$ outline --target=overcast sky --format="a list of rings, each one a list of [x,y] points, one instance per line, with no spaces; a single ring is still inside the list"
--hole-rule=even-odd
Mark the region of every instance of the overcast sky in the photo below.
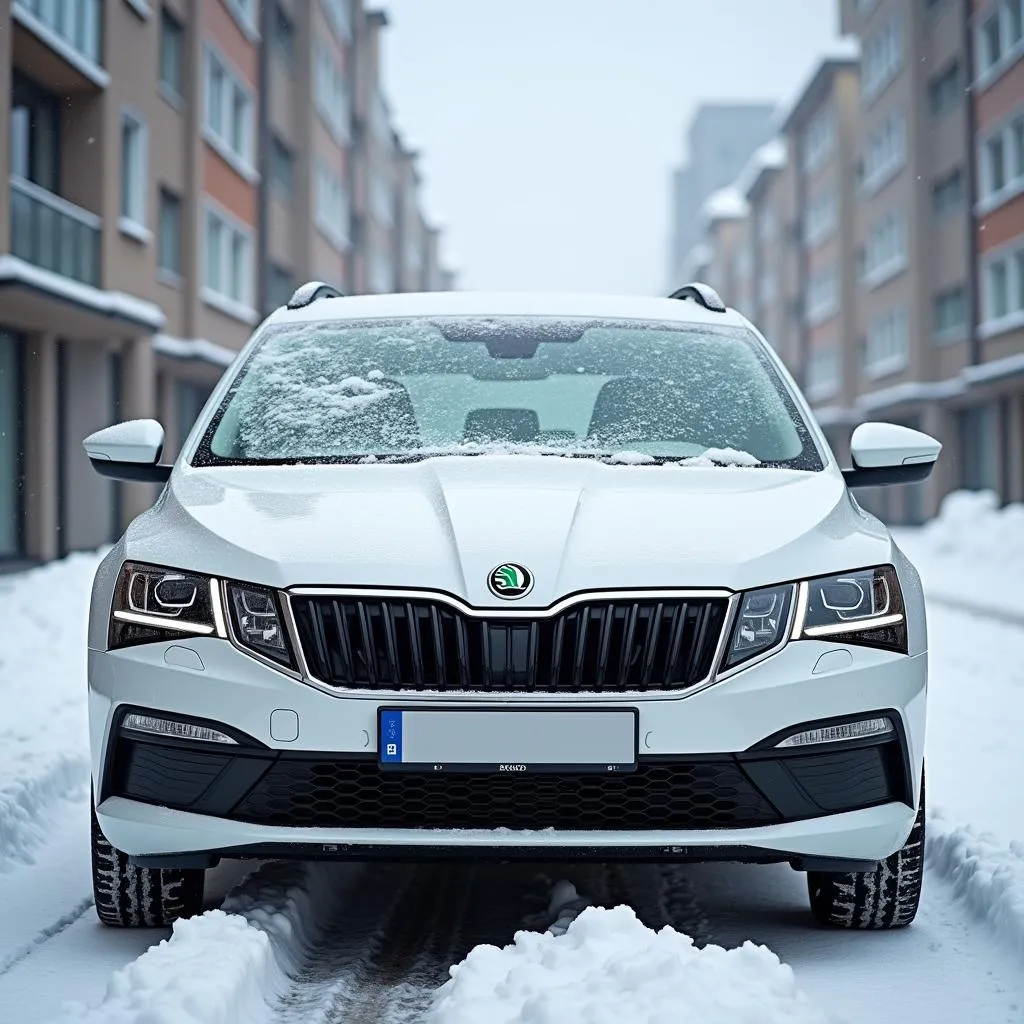
[[[392,21],[384,36],[384,84],[400,130],[420,151],[427,210],[445,223],[444,252],[460,266],[460,287],[657,293],[665,285],[670,168],[681,161],[684,129],[695,106],[705,100],[788,100],[837,33],[836,0],[397,0],[383,0]]]

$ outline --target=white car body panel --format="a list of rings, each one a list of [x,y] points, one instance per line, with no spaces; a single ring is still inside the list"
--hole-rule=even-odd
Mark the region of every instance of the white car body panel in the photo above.
[[[414,703],[638,707],[641,754],[739,753],[780,731],[802,723],[883,710],[895,711],[905,738],[916,804],[924,749],[927,643],[921,582],[882,524],[857,506],[809,408],[775,353],[770,356],[809,426],[826,467],[819,472],[756,468],[622,465],[538,455],[441,456],[404,464],[192,468],[190,457],[260,329],[208,401],[157,504],[137,519],[105,558],[95,579],[89,626],[90,732],[99,824],[111,843],[132,856],[149,856],[294,842],[330,845],[578,846],[654,847],[751,846],[811,857],[880,860],[899,848],[910,833],[916,808],[898,802],[757,828],[692,831],[613,832],[278,828],[200,815],[101,794],[115,715],[124,704],[227,724],[273,749],[375,754],[378,706]],[[332,690],[276,669],[219,638],[188,637],[108,651],[107,638],[115,579],[126,559],[274,587],[401,588],[441,592],[473,608],[511,610],[486,585],[493,567],[508,561],[528,566],[536,578],[531,593],[513,606],[516,612],[547,609],[569,595],[606,590],[715,589],[732,593],[882,564],[895,565],[906,606],[908,655],[828,640],[796,640],[704,688],[636,694],[476,694]],[[579,316],[646,319],[752,327],[738,313],[712,314],[693,302],[647,298],[434,294],[324,299],[305,309],[275,312],[268,325],[424,315]],[[269,720],[278,709],[297,713],[299,738],[286,744],[273,738]]]

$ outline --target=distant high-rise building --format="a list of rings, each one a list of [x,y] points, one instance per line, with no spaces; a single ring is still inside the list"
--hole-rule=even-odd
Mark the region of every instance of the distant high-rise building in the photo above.
[[[711,194],[734,181],[746,164],[752,153],[773,135],[774,105],[766,103],[711,103],[697,108],[686,134],[686,161],[673,172],[672,231],[668,273],[669,285],[678,282],[685,273],[688,255],[702,237],[701,207]]]

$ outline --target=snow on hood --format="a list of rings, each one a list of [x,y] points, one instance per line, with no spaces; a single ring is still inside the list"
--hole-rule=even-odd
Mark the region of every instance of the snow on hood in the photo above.
[[[424,587],[451,592],[478,606],[495,605],[486,582],[495,565],[511,560],[528,566],[537,580],[527,603],[541,608],[574,591],[612,587],[724,587],[736,589],[887,560],[891,547],[885,528],[850,504],[838,471],[810,472],[745,467],[717,468],[605,464],[601,460],[518,455],[432,458],[418,463],[304,467],[244,467],[176,470],[162,500],[134,523],[126,536],[126,557],[278,586],[335,585]]]

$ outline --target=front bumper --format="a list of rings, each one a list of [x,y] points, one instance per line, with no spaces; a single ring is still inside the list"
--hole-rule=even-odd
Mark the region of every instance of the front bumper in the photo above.
[[[404,827],[394,791],[374,790],[367,815],[366,791],[340,788],[336,780],[375,774],[377,707],[397,702],[386,694],[326,694],[263,665],[222,641],[202,638],[186,643],[193,655],[183,656],[181,643],[152,644],[113,652],[90,651],[90,723],[99,823],[110,842],[144,863],[209,862],[217,856],[353,856],[384,852],[418,857],[433,853],[550,855],[557,850],[591,855],[787,860],[801,867],[818,861],[875,862],[898,850],[911,830],[916,808],[924,741],[926,654],[911,658],[816,641],[800,641],[738,675],[688,696],[670,692],[630,697],[528,695],[502,696],[496,700],[545,707],[618,706],[639,708],[641,769],[661,782],[626,793],[603,791],[605,777],[590,776],[575,794],[571,778],[534,795],[542,832],[509,813],[510,793],[446,776],[455,829],[436,816],[437,794],[421,790],[406,804],[415,827]],[[118,737],[117,723],[128,706],[221,723],[247,738],[229,770],[199,753],[191,768],[181,748],[135,743],[134,755]],[[766,738],[809,722],[888,711],[897,725],[895,741],[873,754],[840,744],[796,756],[818,759],[810,774],[779,767],[779,755],[755,752]],[[400,703],[478,704],[496,701],[495,695],[447,697],[405,693]],[[298,725],[296,738],[280,739],[281,712]],[[493,821],[471,809],[496,807]],[[616,800],[621,811],[616,821],[607,820]],[[441,782],[421,777],[414,786]],[[523,782],[502,778],[501,787]],[[591,807],[590,817],[572,810]]]

